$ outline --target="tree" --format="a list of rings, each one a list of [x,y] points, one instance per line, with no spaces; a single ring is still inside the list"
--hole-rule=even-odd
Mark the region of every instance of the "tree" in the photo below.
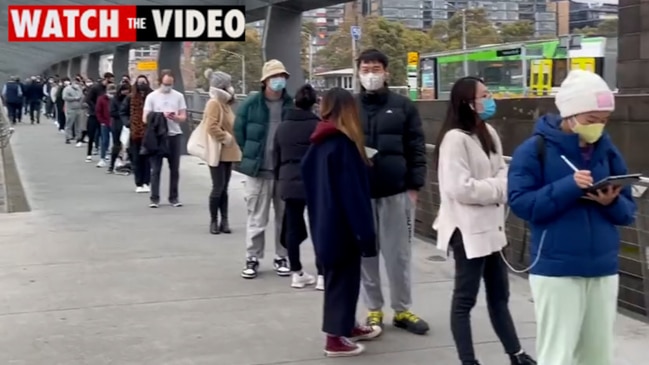
[[[313,56],[315,61],[315,55],[311,55],[311,50],[312,44],[308,43],[311,41],[311,43],[316,35],[316,24],[312,22],[304,22],[302,25],[302,30],[301,34],[302,36],[301,59],[301,63],[305,79],[311,79],[310,73],[314,70],[309,70],[309,57]]]
[[[580,34],[586,36],[597,36],[612,37],[616,37],[618,33],[618,19],[608,19],[599,23],[597,27],[590,27],[588,26],[572,31],[576,34]]]
[[[332,70],[352,67],[352,62],[353,58],[352,54],[350,28],[353,25],[349,22],[343,22],[339,27],[337,32],[331,35],[326,46],[316,53],[317,64],[324,67]]]
[[[534,24],[530,21],[523,20],[503,25],[500,29],[500,34],[503,42],[517,42],[530,40],[534,38],[535,32]]]
[[[262,45],[259,34],[255,29],[249,28],[246,31],[246,42],[207,42],[197,44],[198,49],[194,52],[199,55],[197,62],[199,66],[197,69],[197,79],[201,80],[203,85],[208,85],[208,80],[206,80],[203,74],[205,69],[210,68],[216,71],[222,71],[231,74],[233,85],[238,92],[242,92],[242,61],[240,56],[243,56],[245,60],[245,79],[247,92],[259,89],[259,81],[263,64]]]
[[[389,58],[390,82],[393,85],[406,85],[407,67],[407,53],[409,50],[404,42],[406,31],[405,27],[401,23],[389,21],[381,17],[370,17],[365,19],[363,26],[363,33],[360,50],[371,48],[375,48],[381,50]]]
[[[481,45],[501,43],[502,40],[496,29],[488,18],[485,9],[481,8],[475,9],[467,9],[462,11],[458,11],[446,22],[439,22],[433,26],[429,33],[430,37],[445,44],[445,48],[450,50],[462,48],[462,29],[463,13],[465,13],[466,19],[466,38],[467,48],[475,47]]]

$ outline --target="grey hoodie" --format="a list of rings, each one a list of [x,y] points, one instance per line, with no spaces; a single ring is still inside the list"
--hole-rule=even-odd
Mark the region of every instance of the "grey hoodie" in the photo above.
[[[82,109],[83,92],[80,86],[76,84],[70,84],[64,88],[62,93],[62,97],[65,102],[65,106],[66,110],[78,110]]]

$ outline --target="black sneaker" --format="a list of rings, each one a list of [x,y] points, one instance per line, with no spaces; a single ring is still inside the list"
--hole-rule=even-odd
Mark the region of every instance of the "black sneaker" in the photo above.
[[[395,327],[405,329],[405,330],[414,334],[422,335],[426,334],[429,330],[429,325],[424,320],[420,318],[410,311],[403,311],[401,312],[396,312],[393,319],[393,324]]]
[[[176,200],[170,200],[169,203],[174,207],[182,207],[183,205],[180,201]]]
[[[108,169],[107,169],[106,173],[108,174],[112,174],[116,173],[114,171],[114,169],[110,168]]]
[[[152,208],[159,208],[159,202],[155,201],[151,200],[153,201],[150,201],[149,207]]]
[[[289,276],[291,275],[291,271],[288,264],[288,260],[285,258],[276,258],[274,261],[274,267],[276,272],[278,276]]]
[[[511,361],[511,365],[537,365],[537,362],[530,356],[527,353],[523,352],[517,355],[509,355]]]
[[[241,273],[241,276],[246,279],[253,279],[257,277],[258,273],[258,271],[259,263],[257,259],[253,257],[246,259],[246,261],[245,266]]]

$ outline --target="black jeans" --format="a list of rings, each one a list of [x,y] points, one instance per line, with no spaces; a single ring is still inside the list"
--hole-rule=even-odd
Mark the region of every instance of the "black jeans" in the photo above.
[[[66,122],[66,118],[64,110],[64,105],[62,104],[57,104],[55,105],[56,109],[56,115],[57,121],[59,125],[59,130],[65,130]],[[76,131],[75,132],[73,128],[73,138],[74,138]]]
[[[302,242],[308,238],[308,233],[304,217],[306,201],[302,199],[285,199],[285,209],[282,227],[282,240],[287,248],[291,271],[296,272],[302,271],[302,266],[300,258],[300,246]],[[322,269],[319,261],[316,255],[316,266],[318,275],[322,275]]]
[[[7,108],[8,116],[12,123],[15,124],[21,121],[22,113],[22,104],[20,103],[7,103]]]
[[[99,135],[100,129],[100,123],[95,115],[89,115],[87,121],[87,133],[88,137],[87,150],[87,156],[92,156],[93,149],[93,145],[96,141],[97,136]]]
[[[219,212],[220,212],[222,221],[228,221],[228,202],[229,198],[228,193],[229,182],[231,177],[232,167],[232,162],[225,162],[221,161],[218,166],[209,166],[212,184],[212,188],[209,197],[209,202],[210,216],[212,223],[217,221]]]
[[[182,135],[167,136],[167,144],[168,150],[166,155],[156,155],[150,156],[151,172],[151,194],[150,198],[152,202],[160,202],[160,177],[163,161],[163,157],[167,159],[170,172],[169,194],[168,199],[171,202],[178,201],[179,192],[179,173],[181,149]]]
[[[110,162],[109,169],[112,170],[114,169],[116,160],[122,150],[121,135],[123,124],[121,120],[113,118],[111,122],[111,132],[112,140],[113,144],[110,158]]]
[[[31,100],[29,103],[29,111],[30,119],[32,123],[36,121],[38,123],[40,123],[41,106],[42,104],[40,100]]]
[[[144,185],[149,185],[151,182],[151,169],[150,164],[149,157],[141,154],[140,152],[142,145],[142,140],[135,140],[131,139],[129,143],[130,156],[132,169],[134,177],[136,187],[141,187]]]
[[[324,267],[325,288],[324,295],[324,305],[322,331],[329,335],[350,337],[353,329],[357,325],[356,318],[356,312],[360,289],[361,261],[360,252],[349,252],[345,260],[335,265]],[[355,243],[350,242],[348,246],[352,251],[355,246]]]
[[[492,326],[504,347],[506,353],[515,354],[522,350],[508,306],[509,294],[509,285],[507,268],[498,252],[480,258],[467,259],[461,232],[457,228],[452,236],[450,241],[455,261],[455,270],[454,287],[451,308],[451,328],[459,357],[462,362],[471,363],[476,360],[473,346],[470,313],[476,302],[481,280],[484,279],[487,306]]]

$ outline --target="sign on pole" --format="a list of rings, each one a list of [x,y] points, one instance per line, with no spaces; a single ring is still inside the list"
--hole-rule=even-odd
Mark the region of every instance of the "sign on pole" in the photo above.
[[[158,65],[157,61],[151,60],[149,61],[138,61],[136,65],[136,69],[139,71],[155,71],[158,69]]]
[[[362,31],[360,26],[351,26],[351,36],[355,41],[359,41],[361,38]]]

